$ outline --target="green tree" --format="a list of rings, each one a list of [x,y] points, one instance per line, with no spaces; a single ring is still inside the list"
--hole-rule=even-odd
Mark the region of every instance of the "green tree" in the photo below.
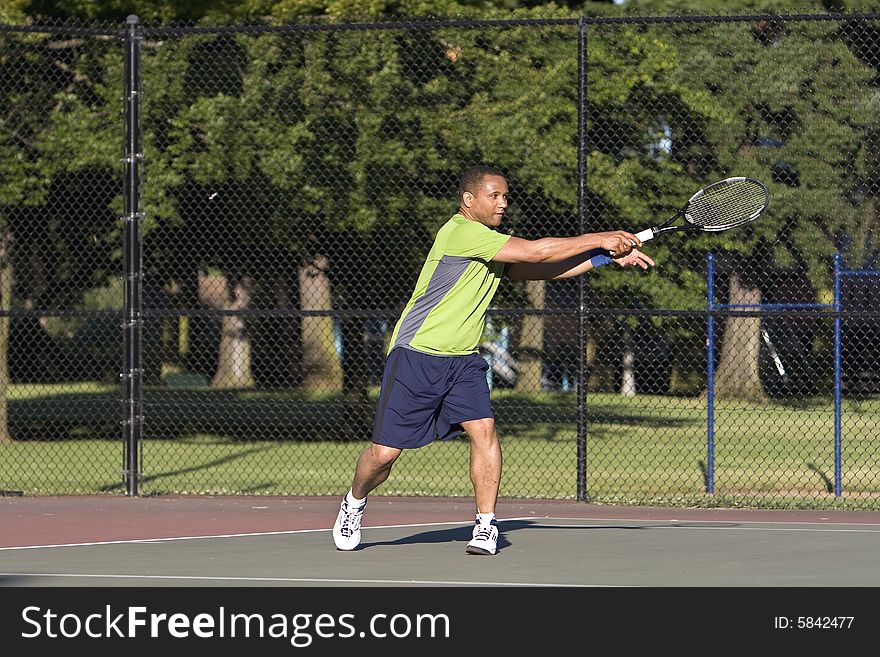
[[[104,55],[111,47],[105,39],[57,34],[5,32],[0,39],[3,108],[0,150],[2,157],[0,184],[0,293],[3,310],[69,308],[82,302],[90,288],[105,285],[112,272],[119,207],[118,189],[114,181],[119,179],[119,133],[109,128],[118,112],[119,85],[114,88],[106,76]],[[0,330],[0,395],[4,408],[9,377],[9,317],[5,317]],[[4,411],[0,411],[0,436],[10,439]]]
[[[722,253],[729,278],[729,303],[760,304],[762,284],[770,272],[785,269],[802,275],[815,292],[828,286],[832,254],[843,247],[844,235],[868,240],[878,227],[870,200],[853,204],[854,191],[866,188],[865,146],[870,143],[869,124],[863,111],[877,101],[872,82],[877,72],[856,57],[847,42],[845,23],[764,21],[741,27],[720,53],[718,47],[722,26],[705,29],[688,47],[693,56],[679,71],[683,80],[702,71],[702,87],[711,88],[720,108],[724,108],[723,120],[707,126],[706,140],[711,146],[717,174],[751,175],[770,182],[772,202],[767,217],[744,230],[686,244]],[[759,324],[757,318],[729,318],[725,321],[723,347],[718,372],[718,392],[722,395],[761,399],[764,395],[758,374]],[[852,256],[863,262],[868,254],[857,246]]]

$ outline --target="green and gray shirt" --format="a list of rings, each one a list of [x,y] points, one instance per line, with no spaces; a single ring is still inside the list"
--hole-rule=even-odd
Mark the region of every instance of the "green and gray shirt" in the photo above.
[[[497,289],[504,270],[504,263],[496,263],[491,260],[510,238],[478,222],[469,220],[461,214],[455,214],[438,232],[419,277],[414,291],[394,329],[389,348],[404,347],[435,355],[465,355],[478,352],[478,346],[484,332],[486,311]]]

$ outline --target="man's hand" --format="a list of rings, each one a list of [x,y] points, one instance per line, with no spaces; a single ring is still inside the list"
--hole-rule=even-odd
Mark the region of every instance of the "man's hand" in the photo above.
[[[642,268],[647,270],[649,266],[656,265],[652,258],[638,250],[639,249],[632,248],[628,253],[612,258],[614,262],[623,267],[632,266],[639,266]]]
[[[632,250],[641,245],[641,241],[637,238],[635,234],[625,231],[609,231],[604,233],[600,233],[601,239],[600,247],[610,253],[620,256],[625,256]]]

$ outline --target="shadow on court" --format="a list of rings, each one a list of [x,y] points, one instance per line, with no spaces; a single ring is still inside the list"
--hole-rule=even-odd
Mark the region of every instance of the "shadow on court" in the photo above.
[[[582,525],[562,524],[549,524],[545,521],[518,519],[498,522],[499,533],[498,544],[498,551],[511,546],[516,542],[515,533],[523,529],[538,530],[563,530],[567,532],[583,530],[637,530],[682,528],[695,527],[696,525],[687,523],[649,524],[601,524],[586,524]],[[472,525],[450,528],[420,532],[392,540],[384,541],[372,541],[364,540],[355,550],[362,550],[374,547],[387,546],[417,545],[462,542],[467,542],[471,539]],[[729,528],[738,527],[738,523],[719,523],[700,523],[701,527]],[[369,532],[370,528],[364,527],[364,533]]]

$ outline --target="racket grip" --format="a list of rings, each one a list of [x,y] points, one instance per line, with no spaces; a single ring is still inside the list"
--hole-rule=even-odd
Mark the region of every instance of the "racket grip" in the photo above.
[[[654,232],[653,228],[649,228],[635,234],[638,239],[643,242],[650,240],[654,237]]]
[[[648,228],[635,234],[636,237],[642,242],[648,241],[654,237],[654,228]],[[616,257],[616,252],[611,251],[610,253],[611,257]]]

